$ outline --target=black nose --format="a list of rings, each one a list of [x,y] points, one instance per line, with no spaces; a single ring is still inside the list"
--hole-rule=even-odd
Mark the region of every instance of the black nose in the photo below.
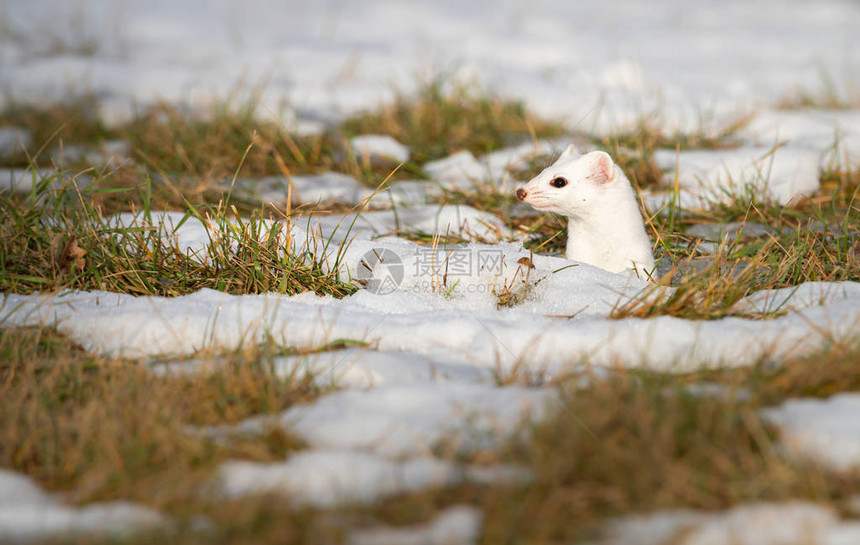
[[[523,188],[519,188],[518,190],[517,188],[516,194],[519,200],[524,200],[528,194]]]

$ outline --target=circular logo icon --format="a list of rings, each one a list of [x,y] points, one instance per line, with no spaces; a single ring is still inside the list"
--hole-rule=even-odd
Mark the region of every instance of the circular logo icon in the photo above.
[[[391,293],[397,289],[403,279],[404,273],[404,268],[401,260],[397,253],[388,249],[372,249],[363,255],[359,262],[353,278],[360,285],[372,293],[383,295]]]

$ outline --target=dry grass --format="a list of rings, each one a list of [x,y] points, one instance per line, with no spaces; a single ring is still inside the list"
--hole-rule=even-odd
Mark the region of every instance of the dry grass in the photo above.
[[[101,121],[97,112],[97,100],[90,96],[83,96],[65,103],[59,103],[47,106],[36,106],[14,103],[8,104],[0,114],[0,126],[13,126],[27,129],[32,137],[31,147],[11,159],[9,163],[0,166],[28,166],[32,158],[41,157],[43,164],[49,164],[44,151],[68,144],[97,144],[115,136]]]
[[[779,308],[763,313],[741,309],[735,305],[743,298],[759,290],[786,288],[813,281],[860,281],[860,266],[856,257],[856,231],[846,230],[839,232],[806,228],[799,228],[784,235],[744,241],[735,241],[719,247],[714,255],[696,256],[694,244],[683,257],[677,257],[672,268],[653,285],[631,299],[619,300],[610,317],[616,319],[629,317],[646,318],[667,315],[688,319],[716,319],[733,316],[751,319],[772,318],[781,315]]]
[[[778,316],[778,309],[767,313],[753,312],[739,309],[734,305],[744,297],[758,290],[765,281],[766,271],[760,262],[731,262],[719,253],[705,264],[702,269],[680,274],[680,279],[673,282],[673,277],[678,271],[668,273],[656,283],[632,298],[618,301],[610,314],[611,319],[636,318],[649,318],[666,315],[695,320],[718,319],[731,316],[752,319],[768,318]]]
[[[779,367],[758,370],[756,379],[759,385],[756,392],[764,403],[775,403],[787,398],[804,397],[819,397],[824,398],[842,392],[860,392],[860,342],[855,341],[834,343],[830,350],[813,357],[795,358],[785,362]]]
[[[337,256],[330,259],[316,253],[312,243],[308,249],[293,250],[289,216],[268,222],[261,213],[243,220],[230,207],[222,203],[215,207],[199,208],[189,206],[182,222],[196,218],[210,226],[210,240],[203,255],[189,254],[166,229],[171,227],[146,221],[151,215],[149,194],[142,192],[144,206],[135,225],[118,225],[92,204],[93,190],[82,190],[59,174],[44,180],[29,194],[22,198],[0,194],[0,290],[21,293],[67,289],[96,289],[141,295],[179,295],[207,287],[235,294],[273,292],[290,294],[307,291],[342,296],[353,292],[355,288],[337,279]]]
[[[493,96],[479,87],[437,78],[419,86],[417,97],[399,93],[394,102],[374,112],[369,112],[347,120],[344,125],[346,134],[387,134],[413,149],[413,160],[420,164],[464,149],[480,155],[526,139],[558,136],[564,132],[561,126],[530,114],[522,103]]]
[[[253,177],[282,174],[277,156],[294,172],[313,171],[332,167],[331,155],[336,143],[324,135],[303,137],[290,134],[277,120],[262,121],[258,118],[255,103],[236,105],[226,102],[215,106],[208,115],[192,114],[169,104],[157,105],[122,129],[121,133],[130,141],[141,164],[155,172],[174,174],[178,173],[204,180],[217,180],[232,177],[241,165],[238,175]],[[246,150],[253,143],[258,143],[246,154]]]
[[[117,499],[136,501],[159,510],[172,518],[172,527],[123,539],[122,543],[253,544],[341,543],[348,525],[361,525],[360,512],[322,512],[295,506],[287,498],[256,497],[232,501],[207,492],[214,470],[228,458],[264,462],[282,461],[304,444],[278,426],[256,436],[231,435],[228,439],[213,440],[188,430],[189,426],[231,424],[252,415],[275,414],[295,404],[310,402],[329,390],[314,386],[314,377],[301,373],[279,378],[271,368],[271,359],[284,353],[273,345],[255,346],[232,353],[201,354],[208,372],[156,377],[145,363],[92,356],[52,329],[14,328],[0,331],[0,466],[31,475],[50,491],[63,491],[66,502],[83,504]],[[109,539],[92,536],[62,536],[48,542],[68,544],[116,543]]]
[[[231,456],[263,461],[282,459],[301,444],[278,428],[259,440],[238,440],[224,445],[187,432],[187,426],[233,423],[250,415],[276,413],[293,404],[308,401],[320,394],[308,375],[279,379],[266,364],[276,352],[270,347],[254,348],[226,356],[226,362],[212,369],[210,373],[157,378],[144,363],[94,357],[51,329],[0,329],[0,464],[35,477],[50,489],[70,490],[69,500],[83,502],[119,498],[135,500],[159,508],[176,509],[195,498],[199,486],[220,462]]]
[[[532,483],[522,486],[463,487],[458,489],[412,495],[385,503],[376,515],[389,523],[404,524],[427,518],[448,505],[463,503],[479,504],[485,514],[481,543],[493,544],[516,543],[569,543],[597,537],[609,517],[676,507],[720,510],[748,501],[774,501],[792,498],[805,498],[835,505],[860,489],[860,478],[834,475],[788,458],[776,447],[776,436],[755,413],[763,397],[756,395],[743,402],[731,386],[721,395],[696,395],[684,385],[703,381],[705,376],[673,378],[618,369],[605,379],[593,379],[588,387],[561,387],[562,396],[554,416],[531,428],[527,440],[515,441],[497,458],[527,466],[535,475]],[[784,378],[755,379],[762,392]],[[741,378],[760,371],[746,371],[734,374],[736,382],[745,385]]]
[[[352,529],[380,522],[397,525],[424,522],[449,505],[466,503],[481,506],[485,516],[480,543],[557,543],[597,537],[608,517],[675,507],[723,509],[745,502],[805,498],[837,506],[860,489],[859,476],[834,475],[789,458],[776,446],[776,434],[757,417],[757,408],[796,395],[823,395],[860,388],[857,345],[838,346],[818,356],[788,361],[783,367],[764,366],[675,377],[617,369],[602,378],[586,372],[557,383],[562,395],[551,416],[499,451],[478,453],[475,463],[499,461],[521,464],[534,474],[533,482],[522,485],[464,486],[407,495],[365,507],[356,506],[327,512],[293,508],[282,498],[251,498],[233,502],[202,496],[196,491],[225,457],[259,460],[278,460],[300,445],[281,431],[256,439],[217,445],[183,431],[186,424],[228,423],[251,414],[273,412],[319,394],[306,379],[279,381],[266,372],[266,347],[228,356],[229,364],[208,377],[155,378],[137,363],[91,357],[51,330],[4,330],[0,336],[0,395],[5,401],[0,407],[0,463],[37,477],[50,488],[70,489],[74,501],[129,498],[160,508],[181,522],[169,540],[174,543],[341,543]],[[706,381],[726,385],[722,395],[699,395],[687,387]],[[213,524],[207,531],[194,530],[189,517],[205,514]],[[164,536],[138,535],[131,543],[158,543]],[[81,539],[57,541],[64,543],[93,542]],[[748,390],[746,397],[735,395],[740,387]]]
[[[834,492],[818,471],[802,471],[776,454],[771,437],[751,409],[733,400],[703,398],[642,383],[633,376],[622,374],[584,390],[577,390],[564,397],[557,417],[535,427],[533,438],[518,453],[535,473],[535,482],[525,489],[513,490],[488,505],[483,543],[557,543],[594,532],[604,517],[678,506],[717,509],[750,500],[771,500],[793,497],[829,498]]]

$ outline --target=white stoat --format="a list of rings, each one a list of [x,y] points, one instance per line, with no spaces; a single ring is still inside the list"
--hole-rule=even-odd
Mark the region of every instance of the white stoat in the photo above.
[[[646,278],[655,270],[652,247],[645,230],[632,186],[622,171],[613,162],[610,156],[602,151],[594,151],[583,155],[571,144],[556,162],[515,192],[518,198],[539,210],[557,213],[568,217],[568,234],[566,258],[599,267],[612,272],[634,271],[639,277]]]

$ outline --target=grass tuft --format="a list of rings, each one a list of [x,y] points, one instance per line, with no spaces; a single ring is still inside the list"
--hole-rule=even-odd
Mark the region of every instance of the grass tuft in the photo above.
[[[260,215],[240,220],[226,204],[203,208],[190,207],[177,226],[196,219],[209,226],[209,242],[204,255],[189,255],[162,223],[148,221],[152,216],[150,208],[142,210],[133,224],[121,224],[116,217],[105,217],[89,200],[101,190],[80,189],[74,182],[65,182],[60,173],[40,181],[24,199],[0,194],[0,291],[21,293],[55,291],[63,289],[101,290],[138,295],[179,295],[210,288],[234,294],[273,292],[291,294],[307,291],[342,296],[353,293],[355,288],[337,279],[337,257],[327,264],[325,257],[316,255],[311,241],[309,249],[294,250],[289,217],[267,221]],[[144,188],[142,201],[149,203],[148,193]]]
[[[757,312],[738,308],[736,304],[744,297],[758,290],[766,280],[766,272],[758,261],[747,262],[735,261],[729,262],[719,254],[705,262],[703,269],[689,272],[674,270],[632,298],[618,301],[609,315],[610,319],[639,318],[649,318],[666,315],[693,320],[710,320],[728,317],[740,317],[748,319],[772,318],[780,315],[778,309],[767,312]],[[682,276],[673,286],[669,286],[675,274]]]
[[[252,101],[238,106],[227,102],[215,105],[207,115],[191,113],[172,105],[158,103],[123,129],[123,134],[131,143],[137,157],[143,165],[156,172],[175,176],[179,174],[205,182],[219,182],[234,175],[254,177],[282,174],[278,158],[294,173],[315,171],[332,166],[331,156],[336,143],[324,135],[301,137],[291,134],[276,120],[262,121],[258,118],[256,104]]]
[[[92,96],[82,96],[75,99],[46,106],[36,106],[12,102],[0,113],[0,126],[12,126],[26,129],[32,137],[31,147],[10,158],[3,166],[11,166],[24,167],[29,166],[33,159],[37,159],[44,165],[50,164],[48,159],[42,155],[45,150],[60,148],[68,144],[83,144],[94,145],[110,139],[116,135],[106,127],[99,116],[97,99]]]
[[[413,160],[419,164],[444,157],[456,151],[467,150],[478,156],[527,139],[560,136],[563,132],[561,125],[531,115],[522,103],[497,97],[474,85],[447,81],[443,78],[436,78],[419,86],[415,97],[401,93],[389,104],[377,111],[360,114],[345,121],[343,129],[347,135],[372,134],[386,134],[412,148]]]

